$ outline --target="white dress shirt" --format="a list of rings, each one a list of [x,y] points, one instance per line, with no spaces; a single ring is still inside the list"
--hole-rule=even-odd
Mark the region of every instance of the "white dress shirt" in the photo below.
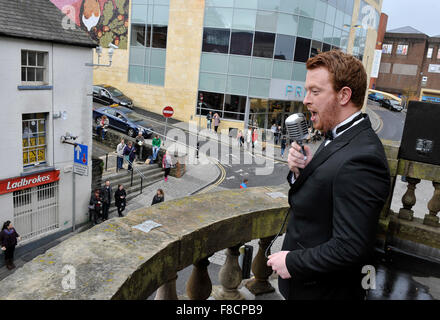
[[[333,137],[334,140],[336,138],[345,132],[347,130],[364,120],[364,118],[362,118],[352,124],[351,126],[344,130],[338,133],[336,133],[337,128],[338,128],[349,122],[356,117],[362,112],[360,111],[358,111],[337,125],[332,129]],[[294,174],[292,174],[291,182],[292,184],[294,183],[296,179]],[[328,146],[327,145],[332,142],[332,140],[327,139],[324,146]],[[306,160],[306,155],[305,158]]]

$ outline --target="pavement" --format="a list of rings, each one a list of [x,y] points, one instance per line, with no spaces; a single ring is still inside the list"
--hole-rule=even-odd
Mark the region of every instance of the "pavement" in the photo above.
[[[124,213],[143,207],[150,206],[157,189],[162,188],[164,191],[166,201],[188,196],[198,192],[216,192],[224,189],[215,184],[222,175],[221,167],[213,161],[209,163],[195,165],[187,164],[186,171],[182,178],[169,177],[167,183],[163,180],[144,188],[143,193],[131,200],[128,204]],[[208,270],[214,287],[218,286],[218,272],[224,263],[226,257],[223,249],[209,258],[210,263]],[[15,263],[18,268],[30,260],[73,235],[73,232],[21,257],[16,256]],[[256,299],[273,300],[277,300],[282,299],[277,288],[277,280],[275,274],[270,277],[271,284],[277,289],[274,293],[257,297],[253,296],[244,286],[239,289],[245,297],[250,300]],[[177,292],[180,299],[187,299],[185,291],[186,282],[192,270],[192,265],[178,273],[177,288]],[[395,194],[391,208],[397,212],[400,205],[399,200],[406,190],[406,183],[399,180],[396,184]],[[432,195],[433,190],[431,182],[423,181],[418,188],[418,192],[427,196],[418,198],[417,196],[417,203],[422,198],[428,200]],[[365,111],[370,117],[374,131],[381,129],[382,122],[379,116],[372,110],[367,107]],[[274,160],[287,163],[287,158],[288,150],[286,150],[284,158],[281,158],[279,146],[275,146]],[[280,236],[275,242],[272,247],[272,252],[276,252],[280,250],[284,236]],[[188,130],[189,126],[188,123],[178,122],[169,123],[170,127],[174,127]],[[247,244],[253,246],[253,258],[258,253],[258,238]],[[9,271],[4,267],[0,269],[0,279],[2,279],[15,271]],[[308,144],[313,152],[317,149],[321,141]],[[417,206],[415,212],[426,212],[426,205],[424,210]],[[110,171],[114,165],[114,161],[109,161]],[[380,298],[384,296],[379,294],[375,298]],[[149,299],[155,298],[153,294]],[[436,298],[440,299],[440,293]]]

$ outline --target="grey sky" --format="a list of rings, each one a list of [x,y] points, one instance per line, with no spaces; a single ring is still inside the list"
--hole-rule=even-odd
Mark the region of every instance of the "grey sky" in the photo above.
[[[440,0],[383,0],[382,12],[388,15],[387,31],[393,29],[406,26],[410,26],[430,36],[440,35],[440,25],[439,20],[440,4]]]

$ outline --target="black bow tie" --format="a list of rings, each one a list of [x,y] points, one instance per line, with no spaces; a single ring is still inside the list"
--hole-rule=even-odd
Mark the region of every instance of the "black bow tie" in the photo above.
[[[332,130],[328,130],[327,133],[326,131],[324,135],[325,139],[326,140],[330,140],[330,141],[334,139]]]
[[[363,114],[361,112],[359,115],[354,118],[349,122],[341,126],[336,129],[336,134],[337,134],[347,129],[352,126],[355,122],[362,119],[363,118]],[[333,136],[333,132],[332,130],[328,130],[325,134],[325,139],[328,140],[332,140],[336,137]]]

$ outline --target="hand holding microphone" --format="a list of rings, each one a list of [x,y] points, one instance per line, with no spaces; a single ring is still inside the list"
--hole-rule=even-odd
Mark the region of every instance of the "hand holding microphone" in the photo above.
[[[307,121],[305,117],[302,113],[295,113],[290,116],[286,119],[285,123],[289,138],[294,141],[291,146],[288,157],[288,164],[291,171],[294,172],[296,178],[300,174],[301,170],[310,162],[312,158],[310,148],[307,146],[303,146],[303,140],[307,138],[308,134],[309,134],[308,129]]]

